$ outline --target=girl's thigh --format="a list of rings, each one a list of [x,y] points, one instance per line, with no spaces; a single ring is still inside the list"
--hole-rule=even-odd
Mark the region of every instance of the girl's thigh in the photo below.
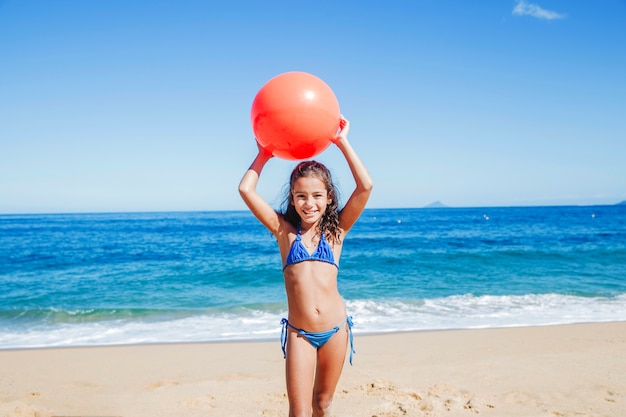
[[[286,358],[286,375],[287,391],[291,405],[299,404],[310,409],[311,405],[317,357],[317,349],[310,344],[305,338],[294,331],[289,330],[287,335]]]
[[[335,390],[342,371],[345,360],[348,343],[348,327],[347,324],[333,336],[329,341],[317,350],[317,362],[315,376],[315,392],[321,395],[325,395],[332,397]]]

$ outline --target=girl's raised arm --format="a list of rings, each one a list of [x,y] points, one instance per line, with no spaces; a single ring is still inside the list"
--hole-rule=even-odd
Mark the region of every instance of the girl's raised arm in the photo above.
[[[349,166],[356,183],[356,187],[343,208],[340,213],[339,221],[339,225],[344,234],[348,232],[363,211],[371,193],[373,186],[373,182],[371,177],[364,165],[348,141],[349,123],[343,116],[340,123],[340,131],[334,142],[344,155]]]
[[[267,161],[273,156],[259,146],[259,152],[254,161],[244,175],[239,185],[239,192],[242,198],[255,217],[275,235],[279,233],[280,225],[279,214],[265,201],[257,191],[257,186],[261,172]]]

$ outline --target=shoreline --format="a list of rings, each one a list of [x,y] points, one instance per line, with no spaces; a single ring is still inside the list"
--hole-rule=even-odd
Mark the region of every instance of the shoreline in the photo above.
[[[94,344],[61,345],[43,346],[32,346],[0,348],[0,352],[15,351],[45,350],[54,349],[81,349],[115,347],[125,347],[163,345],[163,346],[174,345],[217,344],[229,344],[270,343],[279,341],[280,335],[280,330],[277,330],[276,335],[272,337],[268,338],[234,339],[230,340],[209,340],[187,341],[177,341],[122,343]],[[472,330],[509,329],[540,328],[545,327],[568,326],[619,323],[626,323],[626,319],[622,320],[588,321],[565,323],[528,324],[497,326],[487,326],[444,328],[384,331],[354,332],[355,337],[360,337],[381,336],[402,334],[450,332]]]
[[[618,417],[626,407],[626,321],[562,325],[402,332],[355,336],[354,366],[346,364],[335,396],[334,411],[337,416],[369,417],[420,416],[468,416],[477,414],[496,417],[561,416]],[[76,347],[58,347],[0,350],[0,416],[133,416],[137,417],[214,415],[219,416],[254,416],[276,417],[286,415],[287,401],[284,385],[284,362],[278,341],[260,341],[224,342],[220,341]]]
[[[238,339],[228,340],[211,340],[159,342],[120,343],[100,344],[68,345],[48,346],[16,347],[4,348],[0,347],[0,352],[15,351],[47,350],[54,349],[82,349],[116,347],[155,346],[208,344],[242,344],[271,343],[280,341],[280,332],[278,329],[275,337],[267,338]],[[403,330],[360,332],[354,332],[354,337],[364,337],[393,335],[448,332],[479,330],[515,329],[569,326],[583,325],[619,323],[626,323],[626,320],[589,321],[582,322],[560,323],[534,324],[530,325],[526,324],[501,326],[468,327],[428,329]]]

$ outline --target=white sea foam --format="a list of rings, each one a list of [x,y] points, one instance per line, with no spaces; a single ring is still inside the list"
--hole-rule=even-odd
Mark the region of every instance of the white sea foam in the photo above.
[[[391,300],[383,302],[357,301],[349,303],[352,312],[358,319],[359,331],[370,333],[401,331],[432,330],[446,329],[527,326],[589,322],[621,321],[626,319],[626,294],[613,298],[590,298],[551,294],[543,295],[499,296],[488,295],[476,297],[471,295],[454,296],[409,303],[398,300]]]
[[[595,322],[626,321],[626,294],[610,298],[591,298],[552,294],[539,295],[501,296],[488,295],[482,296],[463,295],[407,302],[400,300],[350,300],[346,302],[348,313],[354,317],[354,334],[470,328],[506,327]],[[4,326],[0,331],[0,349],[43,347],[216,341],[275,340],[280,336],[280,319],[287,314],[272,307],[271,311],[242,309],[235,313],[230,312],[163,315],[138,319],[122,319],[80,322],[40,323],[29,326]]]

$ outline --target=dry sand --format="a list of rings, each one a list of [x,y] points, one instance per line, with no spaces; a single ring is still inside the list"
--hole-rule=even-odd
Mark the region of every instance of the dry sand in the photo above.
[[[532,417],[626,416],[626,322],[519,328],[406,333],[355,337],[356,353],[353,367],[346,364],[335,398],[333,415],[349,417],[434,416],[509,416]],[[284,363],[279,341],[254,343],[208,343],[18,350],[0,350],[0,416],[85,416],[157,417],[162,416],[287,416],[287,400],[284,387]]]

